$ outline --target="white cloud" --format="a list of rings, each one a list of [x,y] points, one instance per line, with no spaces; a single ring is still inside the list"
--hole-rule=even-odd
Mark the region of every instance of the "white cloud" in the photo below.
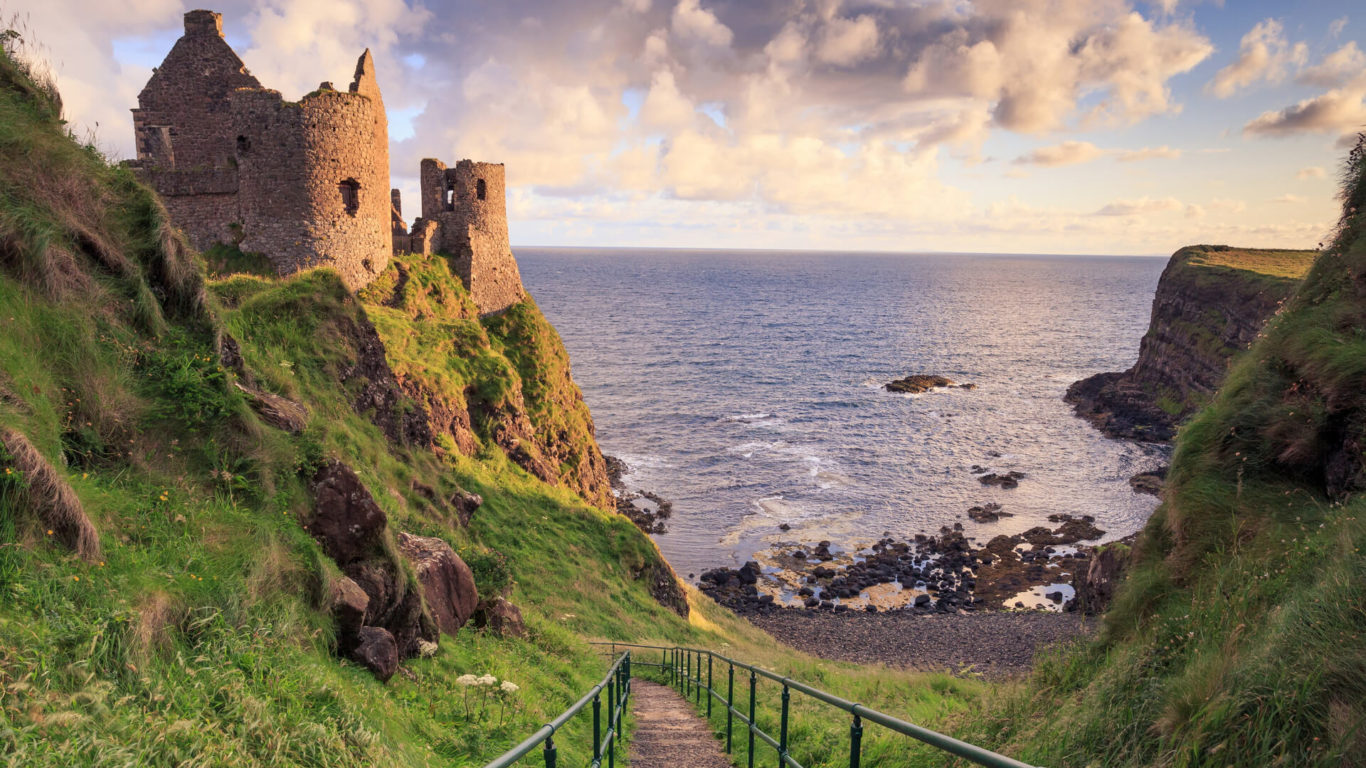
[[[1301,204],[1307,201],[1306,199],[1300,196],[1288,193],[1270,199],[1269,202],[1280,204]]]
[[[1296,174],[1296,178],[1301,180],[1310,179],[1319,179],[1327,177],[1325,169],[1321,167],[1314,166],[1300,169]]]
[[[1263,80],[1277,82],[1285,78],[1287,67],[1292,64],[1303,64],[1307,55],[1307,47],[1303,42],[1292,46],[1285,40],[1282,23],[1275,19],[1266,19],[1253,27],[1241,40],[1238,59],[1217,72],[1214,79],[1207,84],[1207,91],[1220,98],[1228,98],[1239,90]]]
[[[862,15],[852,19],[833,18],[823,28],[820,40],[816,48],[817,57],[824,62],[840,66],[851,66],[875,56],[879,40],[879,31],[875,17],[868,15]]]
[[[1338,38],[1345,29],[1349,20],[1347,16],[1343,16],[1330,23],[1329,30],[1330,37],[1334,38]]]
[[[1353,80],[1361,77],[1366,69],[1366,55],[1357,46],[1353,40],[1325,57],[1319,64],[1301,71],[1296,77],[1296,81],[1303,84],[1329,88],[1339,87]]]
[[[1116,158],[1121,162],[1136,162],[1151,159],[1180,159],[1183,150],[1172,148],[1167,145],[1163,145],[1159,147],[1146,147],[1135,150],[1121,151]]]
[[[1103,156],[1104,152],[1095,145],[1089,142],[1075,141],[1067,141],[1056,145],[1037,148],[1026,155],[1017,158],[1014,162],[1018,164],[1027,164],[1053,167],[1085,163]]]
[[[1245,134],[1278,137],[1289,136],[1302,133],[1322,133],[1349,135],[1366,125],[1366,82],[1353,87],[1331,90],[1319,96],[1303,100],[1294,105],[1280,110],[1268,111],[1246,124],[1243,130]]]
[[[641,124],[651,128],[668,128],[683,127],[693,123],[696,116],[696,106],[678,90],[674,74],[666,69],[657,72],[653,75],[651,86],[641,108],[640,117]]]
[[[672,28],[682,39],[693,39],[714,47],[728,47],[733,39],[733,32],[727,26],[720,22],[712,11],[701,7],[698,0],[679,0],[672,13]]]

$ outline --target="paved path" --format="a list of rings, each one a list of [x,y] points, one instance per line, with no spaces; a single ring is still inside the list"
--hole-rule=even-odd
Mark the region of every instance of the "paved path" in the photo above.
[[[631,700],[635,718],[635,729],[630,746],[630,765],[634,768],[730,768],[731,764],[706,723],[680,694],[671,688],[637,678],[633,680]]]

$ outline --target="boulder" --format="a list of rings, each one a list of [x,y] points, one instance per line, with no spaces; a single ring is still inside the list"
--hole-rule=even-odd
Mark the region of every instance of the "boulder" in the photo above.
[[[383,536],[387,518],[358,477],[347,465],[333,459],[316,472],[312,482],[314,508],[311,514],[304,522],[304,526],[321,545],[325,553],[341,566],[372,556],[383,556]]]
[[[1075,591],[1075,598],[1067,604],[1067,609],[1093,615],[1103,612],[1110,604],[1127,567],[1131,549],[1129,543],[1135,536],[1098,548],[1084,570],[1078,570],[1072,581]]]
[[[332,612],[338,623],[339,635],[345,645],[356,636],[364,622],[365,616],[370,600],[368,594],[350,577],[343,577],[332,584]]]
[[[398,647],[392,634],[385,629],[367,626],[359,629],[356,646],[351,652],[351,657],[371,671],[382,682],[386,682],[397,670],[399,663]]]
[[[474,625],[478,628],[487,630],[501,637],[528,638],[528,632],[519,608],[502,597],[496,597],[491,600],[482,600],[476,608],[473,619]]]
[[[478,596],[472,571],[445,541],[440,539],[400,533],[398,539],[400,552],[412,564],[422,591],[422,595],[440,631],[453,635],[472,618],[478,603]]]
[[[483,496],[462,490],[458,490],[451,498],[451,503],[456,510],[458,519],[462,527],[468,527],[476,511],[483,503]]]

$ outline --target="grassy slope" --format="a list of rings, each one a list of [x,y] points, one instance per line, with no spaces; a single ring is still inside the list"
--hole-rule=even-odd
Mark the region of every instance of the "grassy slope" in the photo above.
[[[1285,280],[1296,282],[1304,278],[1309,271],[1318,255],[1317,251],[1303,250],[1231,248],[1224,246],[1193,246],[1182,250],[1189,253],[1188,264],[1193,267],[1200,267],[1215,270],[1232,270],[1257,274],[1272,280]]]
[[[1366,496],[1328,493],[1324,470],[1336,448],[1347,447],[1338,457],[1361,468],[1366,434],[1366,226],[1360,210],[1366,195],[1366,169],[1360,148],[1349,161],[1341,235],[1317,261],[1299,289],[1249,352],[1238,359],[1218,396],[1179,434],[1164,502],[1148,523],[1135,549],[1130,575],[1108,615],[1102,640],[1073,653],[1058,653],[1041,665],[1023,692],[1001,697],[992,716],[963,724],[966,735],[1002,735],[1033,762],[1062,766],[1177,766],[1366,765],[1366,523]]]
[[[719,646],[895,713],[932,722],[965,708],[984,691],[975,681],[821,664],[774,646],[769,638],[693,594],[694,612],[688,621],[658,606],[633,575],[659,553],[632,525],[516,468],[485,440],[476,454],[397,448],[350,405],[354,397],[335,377],[349,349],[342,328],[367,310],[386,340],[395,371],[456,392],[467,386],[491,400],[520,387],[533,417],[558,429],[583,429],[585,414],[534,377],[568,377],[564,353],[530,302],[490,329],[434,307],[420,319],[348,296],[333,273],[319,270],[283,280],[236,275],[205,285],[202,261],[179,245],[154,199],[128,175],[65,135],[53,112],[7,56],[0,56],[0,372],[0,426],[28,435],[98,528],[102,553],[87,562],[48,536],[43,509],[30,504],[25,475],[1,455],[0,538],[0,759],[15,765],[478,765],[544,723],[594,682],[606,666],[586,638],[608,637]],[[506,585],[531,627],[531,640],[502,639],[465,629],[385,685],[332,653],[333,626],[323,606],[335,569],[295,520],[309,504],[301,473],[327,454],[354,465],[390,518],[390,528],[446,537],[474,566],[484,592]],[[261,386],[304,402],[310,413],[308,429],[298,438],[268,427],[251,412],[218,361],[217,337],[230,332]],[[510,712],[470,716],[454,678],[471,671],[510,679],[523,687]],[[413,478],[444,492],[461,486],[487,499],[467,531],[411,490]],[[848,724],[803,710],[796,727],[817,743],[838,743]],[[434,262],[423,278],[447,309],[469,303],[460,286]],[[581,762],[588,723],[580,718],[560,740],[563,760]],[[898,750],[884,766],[928,759],[923,752]]]

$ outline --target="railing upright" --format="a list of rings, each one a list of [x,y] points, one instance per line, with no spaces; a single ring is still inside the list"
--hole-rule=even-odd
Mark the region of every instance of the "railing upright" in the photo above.
[[[734,705],[733,691],[734,685],[734,667],[733,663],[728,663],[728,674],[726,702],[727,711],[726,715],[727,721],[726,748],[727,755],[732,753],[732,740]]]
[[[850,731],[850,758],[849,762],[850,768],[860,768],[861,758],[861,743],[863,728],[860,716],[855,711]]]
[[[712,701],[714,697],[713,686],[713,672],[712,668],[713,656],[709,653],[707,657],[707,717],[709,722],[712,714]]]
[[[602,756],[601,751],[602,740],[601,731],[601,707],[600,696],[595,695],[592,702],[593,712],[593,768],[598,768],[601,764],[601,760]]]
[[[748,747],[747,764],[748,768],[753,768],[755,752],[755,734],[757,727],[755,722],[756,710],[756,693],[757,677],[755,672],[751,668],[749,683],[748,738]]]
[[[788,685],[783,684],[781,694],[781,710],[780,733],[778,752],[778,768],[784,768],[785,761],[788,753],[788,730],[790,693]]]

